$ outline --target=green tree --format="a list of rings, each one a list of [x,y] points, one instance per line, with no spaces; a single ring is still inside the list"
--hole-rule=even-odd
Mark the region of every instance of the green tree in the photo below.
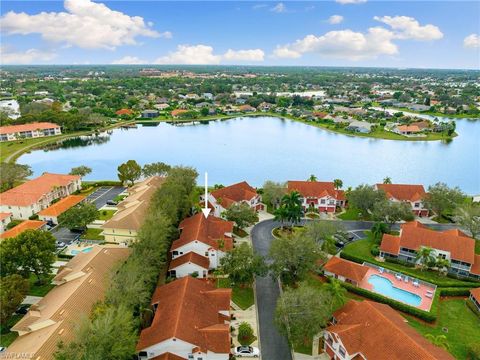
[[[386,176],[383,180],[383,184],[392,184],[392,182],[391,178],[387,176],[387,178]]]
[[[200,114],[204,117],[208,116],[209,112],[209,111],[208,107],[203,107],[202,109],[201,107]]]
[[[70,174],[71,175],[78,175],[82,177],[83,177],[91,173],[92,171],[93,170],[89,167],[85,166],[82,165],[82,166],[75,167],[71,169]]]
[[[340,179],[335,179],[333,180],[334,186],[337,189],[341,189],[343,186],[343,181]]]
[[[384,234],[389,232],[389,226],[386,224],[382,222],[375,222],[372,227],[371,230],[374,239],[376,244],[380,244]]]
[[[423,270],[430,267],[434,264],[436,263],[436,258],[435,254],[436,254],[435,250],[429,247],[421,247],[418,251],[416,256],[416,260],[419,262]]]
[[[142,173],[144,177],[159,176],[166,176],[171,168],[171,166],[162,162],[154,162],[156,163],[146,164],[143,166]]]
[[[446,350],[450,350],[448,349],[450,348],[447,337],[444,335],[440,335],[426,334],[425,337],[427,339],[435,345],[435,346],[440,347]]]
[[[375,220],[388,224],[388,225],[391,230],[392,225],[401,220],[408,221],[414,220],[414,216],[412,212],[411,204],[404,202],[395,202],[387,200],[383,200],[374,204],[372,215]]]
[[[273,208],[277,208],[279,205],[283,196],[285,195],[286,189],[286,185],[283,183],[276,182],[268,180],[264,183],[263,188],[262,200]]]
[[[224,257],[221,258],[220,263],[224,272],[229,275],[231,282],[243,285],[251,285],[254,279],[254,276],[265,276],[267,272],[267,267],[262,256],[254,253],[252,247],[246,243],[241,243],[240,245],[235,247],[232,251],[227,252]]]
[[[378,191],[372,186],[363,184],[358,186],[354,189],[349,192],[347,196],[350,206],[357,208],[361,211],[364,216],[367,216],[373,209],[376,203],[385,199],[385,193],[382,191]]]
[[[223,214],[226,219],[234,222],[238,229],[243,229],[256,223],[259,219],[257,212],[247,204],[242,202],[241,203],[237,203],[230,206]]]
[[[86,318],[83,319],[77,331],[75,340],[67,345],[60,343],[57,351],[54,355],[55,360],[77,360],[98,359],[127,360],[132,359],[135,354],[135,348],[137,341],[137,335],[136,324],[131,312],[125,306],[115,307],[111,306],[106,308],[106,310],[95,318],[91,322]]]
[[[0,189],[3,191],[13,188],[17,182],[21,182],[25,181],[28,176],[34,175],[30,167],[31,166],[12,163],[0,162]]]
[[[319,220],[321,221],[312,221],[306,224],[305,229],[305,235],[312,238],[316,242],[320,244],[327,238],[331,238],[336,233],[340,231],[344,231],[344,227],[342,226],[341,222],[331,221],[325,221]]]
[[[2,277],[18,273],[27,279],[31,273],[36,275],[38,281],[41,282],[43,278],[51,274],[51,267],[56,258],[55,253],[56,249],[55,245],[56,241],[53,235],[49,231],[35,230],[26,230],[16,237],[3,240],[0,244],[0,257],[2,260],[2,265],[0,272]]]
[[[454,221],[460,226],[465,229],[469,231],[473,238],[479,240],[480,230],[480,206],[473,204],[465,204],[456,208],[454,217]]]
[[[303,279],[309,271],[313,270],[316,266],[317,261],[323,258],[323,254],[320,249],[320,246],[311,238],[300,232],[295,232],[289,235],[283,235],[273,240],[270,247],[269,256],[272,260],[271,269],[275,276],[280,276],[285,284],[291,284]]]
[[[313,174],[311,174],[308,179],[307,181],[314,182],[318,181],[317,180],[317,177]]]
[[[98,210],[94,204],[86,201],[84,201],[62,213],[58,218],[59,223],[63,226],[69,229],[84,229],[89,224],[98,218]]]
[[[132,185],[134,184],[135,180],[139,179],[142,174],[142,169],[138,163],[134,160],[128,160],[127,162],[122,164],[117,168],[119,181],[120,180],[123,184],[129,182],[131,186]]]
[[[290,222],[293,224],[299,223],[303,214],[302,199],[300,193],[296,191],[293,191],[289,193],[284,195],[281,201],[281,206],[279,207],[284,208],[283,213],[285,216],[285,220]],[[282,214],[281,210],[279,213]]]
[[[240,344],[241,345],[250,345],[254,339],[255,338],[253,329],[250,324],[246,322],[241,322],[238,328],[238,335],[237,337]]]
[[[331,296],[332,298],[331,307],[332,305],[331,311],[333,312],[335,309],[340,307],[344,305],[347,299],[347,290],[342,285],[340,281],[336,279],[332,278],[331,278],[328,283],[324,284],[325,288]]]
[[[16,274],[11,275],[7,276],[0,279],[1,286],[0,287],[0,302],[2,305],[0,308],[0,321],[3,325],[16,310],[23,300],[27,294],[29,289],[29,281]]]
[[[463,203],[465,199],[465,195],[458,187],[452,188],[449,187],[444,183],[439,182],[439,183],[429,187],[428,192],[424,200],[424,205],[429,209],[439,216],[446,214],[448,212],[454,212],[457,206]]]
[[[336,308],[332,306],[333,298],[329,290],[323,287],[318,290],[311,287],[305,284],[301,284],[297,289],[287,288],[281,295],[277,301],[275,312],[275,323],[280,332],[290,340],[290,342],[296,345],[301,344],[306,345],[312,343],[314,337],[323,329],[327,326],[332,314],[332,309]]]

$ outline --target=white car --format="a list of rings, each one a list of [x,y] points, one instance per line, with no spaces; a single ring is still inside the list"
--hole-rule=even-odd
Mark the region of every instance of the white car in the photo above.
[[[258,348],[250,346],[239,346],[234,348],[234,350],[233,354],[237,357],[252,357],[257,358],[260,356],[260,352]]]

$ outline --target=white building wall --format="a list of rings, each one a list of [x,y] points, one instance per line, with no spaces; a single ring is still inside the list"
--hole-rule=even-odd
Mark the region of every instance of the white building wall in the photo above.
[[[198,274],[198,278],[206,278],[208,274],[208,269],[205,269],[198,265],[193,263],[186,263],[170,270],[176,270],[176,278],[181,278],[192,274],[195,272],[199,273]]]
[[[205,257],[210,247],[208,245],[201,242],[197,240],[195,240],[178,248],[173,251],[178,251],[177,255],[174,255],[172,250],[172,259],[174,259],[190,252],[194,252],[200,255]]]
[[[168,352],[172,353],[185,359],[189,359],[188,356],[192,354],[194,360],[229,360],[229,354],[223,354],[215,353],[208,351],[207,354],[200,352],[192,353],[192,349],[198,346],[179,339],[173,339],[173,338],[162,342],[141,350],[147,352],[147,357],[139,357],[140,360],[144,360],[151,359],[158,356]]]

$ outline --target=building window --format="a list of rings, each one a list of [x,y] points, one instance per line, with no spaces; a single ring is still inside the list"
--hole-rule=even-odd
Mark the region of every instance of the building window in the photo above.
[[[205,254],[206,257],[210,256],[209,255],[208,251],[206,251]]]
[[[339,348],[339,352],[341,356],[341,357],[345,357],[346,353],[346,351],[341,345]]]
[[[321,199],[320,203],[321,201],[321,204],[325,204],[325,199]]]
[[[417,208],[421,205],[418,203],[414,203],[414,207]]]
[[[177,256],[178,255],[178,251],[173,251],[172,254],[173,256]]]

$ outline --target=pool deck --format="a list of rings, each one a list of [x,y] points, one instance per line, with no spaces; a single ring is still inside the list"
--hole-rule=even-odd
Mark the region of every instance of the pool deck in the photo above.
[[[430,310],[435,292],[435,288],[428,286],[424,284],[420,283],[418,287],[414,286],[412,278],[408,276],[409,281],[407,283],[403,279],[407,276],[402,274],[402,280],[398,280],[394,275],[386,272],[380,273],[378,269],[373,268],[369,268],[369,270],[365,276],[360,283],[359,286],[360,287],[370,291],[375,292],[372,285],[368,283],[369,278],[373,275],[377,275],[387,279],[391,281],[394,287],[407,291],[420,296],[421,300],[421,304],[415,307],[425,311],[429,311]],[[427,291],[433,291],[432,299],[426,296]],[[407,304],[411,306],[413,305]]]

